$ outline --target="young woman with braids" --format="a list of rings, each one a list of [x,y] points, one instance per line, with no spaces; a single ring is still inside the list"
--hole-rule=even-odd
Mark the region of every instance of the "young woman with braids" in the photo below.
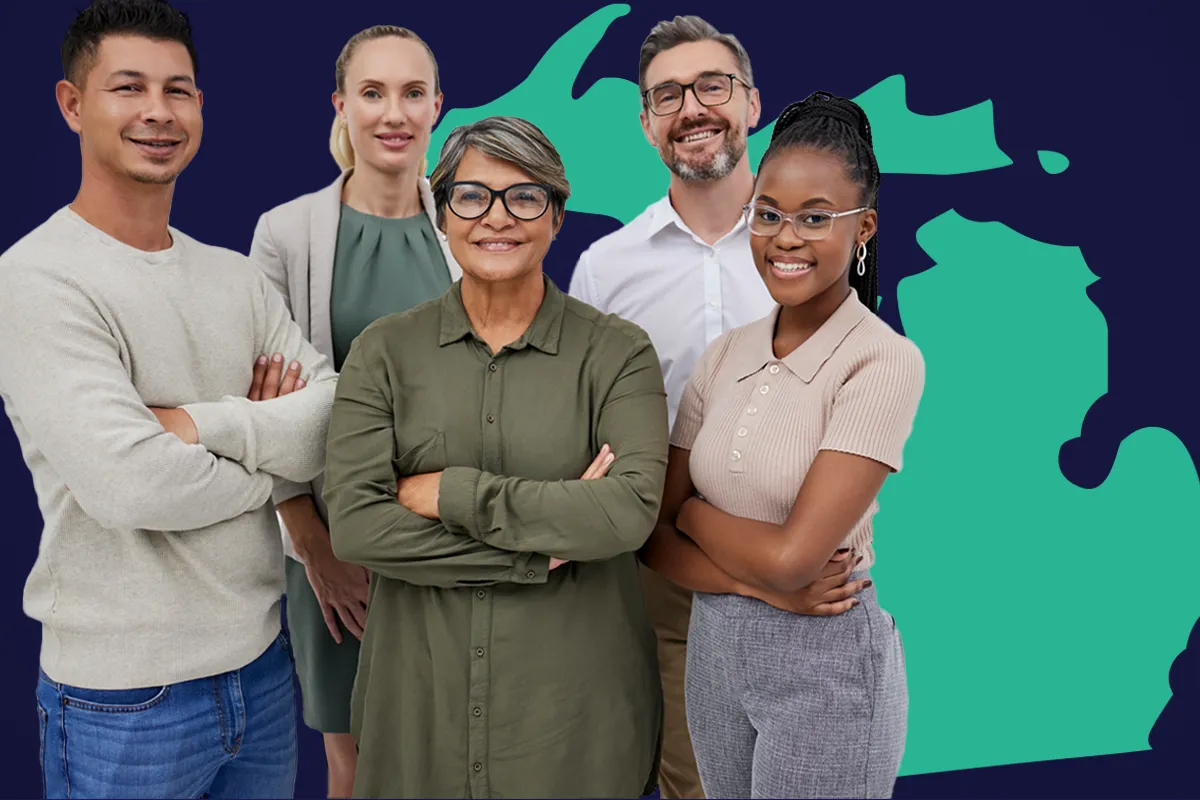
[[[908,705],[902,644],[892,616],[880,608],[867,571],[873,563],[872,524],[877,494],[888,474],[899,470],[924,384],[924,361],[917,347],[876,316],[877,196],[880,178],[866,115],[850,100],[819,92],[783,111],[761,163],[747,213],[756,267],[778,306],[766,317],[721,336],[706,350],[686,388],[675,424],[660,523],[641,555],[649,566],[696,593],[690,626],[686,684],[687,715],[704,791],[708,797],[890,797],[904,749]],[[832,555],[846,548],[857,563],[850,583],[864,582],[845,613],[827,616],[794,615],[775,599],[819,579]]]

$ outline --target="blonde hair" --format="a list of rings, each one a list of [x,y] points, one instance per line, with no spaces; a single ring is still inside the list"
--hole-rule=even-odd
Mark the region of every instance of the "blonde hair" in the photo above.
[[[433,68],[434,82],[433,91],[435,95],[440,94],[440,80],[437,62],[429,45],[416,33],[406,28],[390,25],[376,25],[359,32],[347,41],[335,63],[335,80],[338,94],[344,94],[347,68],[357,47],[364,42],[389,37],[413,40],[423,46],[429,57]],[[355,156],[348,129],[340,115],[335,114],[330,136],[330,153],[341,169],[345,170],[355,166]],[[423,155],[419,173],[424,176],[427,170],[427,160]]]

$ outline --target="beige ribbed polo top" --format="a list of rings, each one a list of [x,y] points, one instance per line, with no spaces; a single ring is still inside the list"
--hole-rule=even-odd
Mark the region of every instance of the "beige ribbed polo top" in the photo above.
[[[689,466],[694,486],[707,502],[732,515],[780,525],[789,517],[806,474],[821,449],[846,452],[877,460],[895,472],[901,469],[903,448],[910,434],[924,385],[925,367],[919,348],[865,308],[853,290],[835,312],[810,338],[781,360],[774,355],[772,342],[779,305],[767,317],[724,333],[707,348],[685,388],[671,438],[672,445],[690,451]],[[855,547],[864,557],[861,570],[873,565],[872,520],[879,507],[876,500],[843,541],[842,547]]]

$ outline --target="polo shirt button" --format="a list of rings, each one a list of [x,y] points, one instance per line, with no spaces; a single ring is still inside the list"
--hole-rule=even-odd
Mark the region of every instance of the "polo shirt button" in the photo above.
[[[489,364],[488,369],[492,372],[496,372],[498,368],[496,364],[494,362]]]
[[[737,461],[742,458],[742,454],[739,450],[734,450],[731,455],[732,460]]]
[[[776,364],[774,364],[769,367],[769,372],[772,374],[778,374],[780,367]]]
[[[737,430],[737,435],[740,437],[744,437],[747,435],[748,431],[747,427],[743,427]]]
[[[769,386],[765,385],[762,385],[759,390],[761,394],[766,395],[769,391]]]

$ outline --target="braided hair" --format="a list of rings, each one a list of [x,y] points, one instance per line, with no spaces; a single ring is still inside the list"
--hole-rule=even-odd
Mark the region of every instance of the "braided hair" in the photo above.
[[[784,150],[806,148],[835,153],[844,159],[849,178],[860,187],[860,204],[877,210],[880,172],[873,150],[870,124],[864,111],[853,101],[818,90],[803,101],[789,105],[776,120],[770,143],[759,164],[759,174],[767,161]],[[857,293],[860,301],[874,313],[878,313],[877,234],[866,245],[865,273],[859,277],[856,265],[850,267],[849,284]]]

